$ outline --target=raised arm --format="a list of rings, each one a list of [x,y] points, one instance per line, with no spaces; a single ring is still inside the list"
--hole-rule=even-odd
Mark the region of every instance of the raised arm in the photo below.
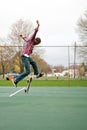
[[[39,25],[40,26],[38,19],[36,22],[37,23],[37,27],[34,29],[34,33],[33,34],[30,38],[31,42],[32,41],[34,40],[37,33],[39,29]]]
[[[40,26],[38,19],[36,22],[37,23],[37,27],[34,29],[34,33],[32,34],[30,38],[24,37],[22,34],[18,36],[27,42],[29,40],[33,41],[34,40],[37,33],[39,29],[39,25]]]
[[[37,19],[36,24],[37,22],[37,28],[36,28],[38,31],[40,24],[38,20]]]

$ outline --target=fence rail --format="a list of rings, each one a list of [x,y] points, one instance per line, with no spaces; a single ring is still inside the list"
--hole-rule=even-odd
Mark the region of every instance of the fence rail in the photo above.
[[[34,46],[38,48],[42,47],[40,48],[44,48],[48,49],[46,51],[50,50],[49,53],[50,51],[50,56],[46,58],[50,59],[48,58],[50,58],[52,62],[58,61],[58,62],[57,66],[58,65],[62,62],[64,63],[60,65],[64,65],[64,68],[66,64],[66,68],[69,70],[71,69],[71,66],[73,66],[74,74],[74,80],[76,77],[76,72],[77,74],[76,69],[77,65],[81,65],[82,63],[82,61],[78,61],[77,52],[78,49],[77,48],[85,48],[85,50],[87,49],[87,48],[84,47],[87,47],[87,46],[76,45],[76,44],[74,45],[56,45],[50,46],[52,45],[41,46],[43,45],[39,46]],[[6,47],[10,48],[11,49],[10,47],[13,47],[14,51],[17,47],[17,50],[19,46],[20,48],[24,46],[20,45],[17,45],[17,44],[15,45],[0,45],[1,49],[0,47],[1,53],[3,55],[0,55],[1,61],[2,59],[4,60],[3,52],[2,50]],[[87,67],[87,59],[85,63],[86,65]],[[68,81],[70,78],[71,77],[68,77]],[[1,69],[2,67],[0,67],[0,71]],[[50,49],[55,48],[52,50]],[[4,50],[5,55],[6,53]],[[6,57],[5,58],[8,56],[6,54]],[[1,65],[3,66],[3,64]],[[52,65],[51,63],[50,65]],[[61,57],[63,58],[60,58]],[[47,61],[48,63],[48,60]]]
[[[87,47],[87,46],[83,46],[77,45],[76,46],[72,45],[73,46],[69,45],[63,45],[59,46],[61,45],[57,46],[59,45],[52,46],[48,45],[50,46],[35,46],[38,47]],[[24,46],[14,45],[16,46],[8,45],[0,45],[0,47],[22,47]]]

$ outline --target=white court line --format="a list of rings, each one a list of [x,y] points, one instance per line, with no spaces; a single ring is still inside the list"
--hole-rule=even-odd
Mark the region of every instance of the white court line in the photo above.
[[[11,97],[15,95],[21,91],[25,89],[25,87],[21,88],[23,89],[20,89],[17,91],[9,95],[9,97]]]

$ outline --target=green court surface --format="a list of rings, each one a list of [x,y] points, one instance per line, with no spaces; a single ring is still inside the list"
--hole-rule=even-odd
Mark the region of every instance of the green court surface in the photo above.
[[[0,87],[0,130],[87,130],[87,88],[85,87],[32,87],[30,88],[30,92],[27,94],[24,93],[24,90],[11,97],[9,97],[9,95],[22,88],[18,87],[19,88],[6,87]]]

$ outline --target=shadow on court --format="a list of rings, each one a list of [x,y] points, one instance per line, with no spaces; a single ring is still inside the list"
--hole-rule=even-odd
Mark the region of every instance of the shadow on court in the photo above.
[[[9,97],[9,95],[22,88],[3,87],[0,87],[0,130],[87,130],[87,88],[85,87],[75,87],[71,88],[67,87],[32,87],[30,88],[30,92],[27,94],[24,93],[24,90],[23,90],[11,97]]]

